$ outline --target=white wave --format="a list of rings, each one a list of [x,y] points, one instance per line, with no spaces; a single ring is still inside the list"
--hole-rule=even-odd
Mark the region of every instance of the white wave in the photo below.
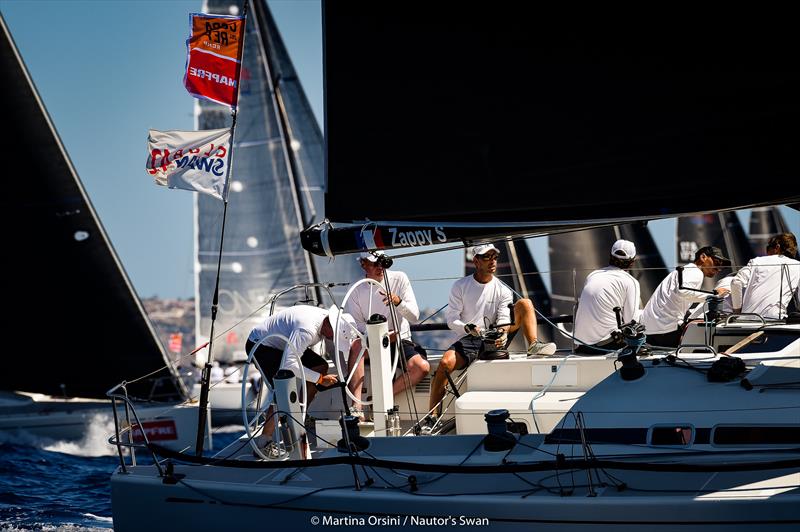
[[[108,443],[108,438],[114,433],[114,423],[110,414],[96,414],[89,420],[84,437],[79,442],[60,441],[47,444],[42,448],[45,450],[78,456],[92,457],[109,456],[116,454],[116,448]]]

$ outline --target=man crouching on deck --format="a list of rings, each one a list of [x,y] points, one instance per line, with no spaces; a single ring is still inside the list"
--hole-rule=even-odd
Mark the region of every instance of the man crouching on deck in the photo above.
[[[282,310],[267,318],[263,323],[252,330],[246,342],[246,351],[249,355],[254,346],[263,340],[256,350],[254,356],[272,387],[273,379],[279,369],[290,369],[298,379],[304,376],[307,384],[307,404],[311,403],[317,391],[315,385],[328,386],[338,383],[338,375],[328,373],[328,362],[310,348],[324,339],[332,340],[339,309],[334,305],[327,309],[303,305],[299,305]],[[259,446],[265,449],[265,454],[273,458],[280,457],[280,447],[270,439],[274,429],[273,410],[270,406],[262,434],[259,438]],[[354,319],[345,313],[340,313],[339,326],[338,349],[344,353],[349,353],[351,340],[354,336],[355,326]]]

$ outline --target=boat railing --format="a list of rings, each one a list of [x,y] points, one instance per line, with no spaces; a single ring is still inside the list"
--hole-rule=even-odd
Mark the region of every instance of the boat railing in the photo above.
[[[742,313],[738,314],[733,314],[728,316],[725,321],[723,325],[728,325],[736,321],[753,321],[760,322],[761,326],[766,326],[766,321],[760,314],[754,313]],[[754,318],[751,320],[741,320],[741,318]]]
[[[114,423],[114,434],[108,439],[109,444],[116,446],[120,462],[120,466],[123,473],[127,473],[124,449],[130,449],[130,464],[136,467],[136,457],[135,448],[148,449],[161,477],[163,472],[156,455],[150,448],[150,443],[143,425],[127,392],[127,382],[123,381],[108,391],[106,395],[111,399]],[[118,405],[124,404],[124,420],[120,420]],[[136,440],[141,436],[141,441]],[[134,423],[130,423],[133,418]]]

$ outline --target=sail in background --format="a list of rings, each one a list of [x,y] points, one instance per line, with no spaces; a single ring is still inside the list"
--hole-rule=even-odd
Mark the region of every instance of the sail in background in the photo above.
[[[218,322],[215,331],[225,332],[222,341],[215,342],[215,357],[230,360],[244,357],[244,342],[250,330],[270,309],[262,307],[274,293],[297,284],[315,281],[341,283],[352,282],[364,275],[357,262],[346,256],[329,264],[328,258],[312,257],[301,248],[299,233],[302,228],[323,219],[324,168],[322,135],[268,7],[263,1],[254,1],[247,21],[240,94],[223,259],[221,269]],[[197,343],[205,342],[210,331],[211,309],[217,267],[223,206],[216,199],[195,195],[196,291]],[[196,108],[197,129],[229,127],[231,120],[228,108],[198,100]],[[241,1],[209,0],[203,8],[207,13],[228,14],[232,6],[241,6]],[[321,301],[318,293],[312,292],[313,299],[327,306],[331,303],[324,290]],[[291,305],[304,295],[288,295],[279,305]],[[346,287],[338,286],[333,296],[340,302]]]
[[[766,245],[770,237],[780,233],[789,232],[789,229],[778,207],[752,208],[749,225],[749,239],[754,255],[759,256],[766,254]]]
[[[24,163],[24,173],[9,175],[2,212],[7,260],[2,261],[2,275],[6,281],[4,295],[12,305],[4,315],[4,328],[13,336],[16,347],[4,349],[0,389],[43,393],[48,395],[106,399],[106,391],[123,380],[128,380],[128,394],[138,397],[179,400],[186,396],[182,383],[167,367],[167,356],[93,207],[1,16],[0,63],[3,72],[2,97],[5,107],[3,123],[14,130],[7,143],[16,160]],[[161,368],[165,369],[147,380],[130,381]]]
[[[736,213],[732,211],[709,213],[693,216],[679,217],[677,223],[677,247],[676,256],[679,263],[684,264],[694,261],[695,251],[701,247],[710,245],[719,247],[725,256],[732,261],[731,268],[723,268],[715,278],[704,278],[702,289],[707,290],[712,290],[718,280],[745,265],[754,255],[748,239]]]
[[[527,244],[526,240],[508,241],[503,240],[492,242],[500,251],[500,255],[495,275],[515,291],[515,300],[519,298],[528,298],[532,300],[536,309],[541,315],[549,316],[551,311],[551,302],[549,294]],[[553,334],[552,327],[538,319],[538,331],[539,339],[546,342],[551,341]],[[469,247],[465,251],[465,276],[473,274],[475,269]]]
[[[644,224],[628,224],[619,226],[606,227],[560,234],[549,235],[550,272],[553,315],[564,314],[574,315],[575,305],[578,300],[587,276],[592,271],[608,265],[612,244],[619,239],[625,239],[634,243],[637,251],[637,260],[631,273],[640,282],[642,305],[646,304],[655,289],[661,281],[667,275],[668,271],[649,230]],[[559,347],[571,347],[570,342],[562,338],[556,338]]]

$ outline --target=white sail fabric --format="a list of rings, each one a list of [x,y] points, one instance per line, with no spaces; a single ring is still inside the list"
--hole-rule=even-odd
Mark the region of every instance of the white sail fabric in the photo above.
[[[200,192],[222,200],[226,197],[225,189],[230,143],[230,128],[198,131],[187,131],[173,130],[169,131],[149,130],[147,169],[149,175],[153,176],[156,184],[167,187]]]

